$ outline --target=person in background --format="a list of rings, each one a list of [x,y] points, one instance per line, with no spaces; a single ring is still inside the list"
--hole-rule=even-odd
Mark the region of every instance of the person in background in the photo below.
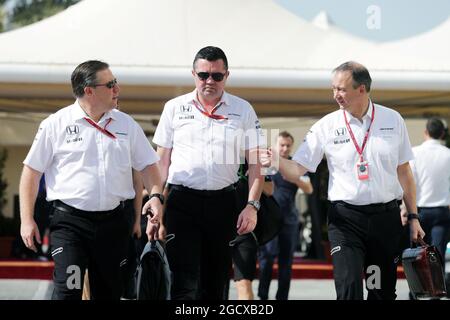
[[[253,300],[254,298],[252,283],[256,275],[256,269],[258,249],[258,240],[256,236],[253,232],[239,235],[231,242],[232,248],[232,255],[234,282],[237,290],[237,296],[238,300]],[[246,206],[248,197],[248,166],[246,163],[241,165],[238,173],[239,181],[236,188],[237,202],[238,209],[242,209]],[[273,193],[273,183],[271,179],[271,176],[267,175],[263,186],[263,194],[270,197]],[[225,301],[228,297],[229,285],[226,286],[225,293]]]
[[[287,300],[290,287],[293,259],[299,236],[299,214],[296,205],[296,195],[299,188],[306,194],[310,194],[314,191],[307,174],[298,177],[292,180],[288,180],[283,177],[279,171],[272,178],[274,185],[274,192],[273,196],[279,205],[283,216],[283,225],[278,235],[272,240],[260,248],[259,261],[260,266],[258,295],[261,300],[267,300],[271,281],[274,260],[277,258],[278,266],[278,289],[276,295],[276,300]],[[294,141],[293,136],[285,130],[279,134],[276,147],[279,154],[282,158],[291,159],[291,152]]]
[[[437,118],[432,118],[427,121],[424,135],[425,141],[420,145],[413,148],[414,158],[410,163],[416,183],[417,197],[417,204],[420,222],[426,234],[424,239],[428,244],[436,246],[442,257],[443,266],[445,271],[445,255],[447,243],[450,235],[450,213],[449,209],[450,203],[450,149],[441,144],[441,141],[445,139],[446,133],[446,129],[443,122]]]
[[[141,229],[141,215],[143,203],[143,183],[141,177],[137,171],[133,170],[133,187],[135,192],[135,196],[133,203],[134,215],[129,215],[131,230],[131,237],[129,243],[127,260],[126,264],[122,266],[123,278],[123,288],[122,299],[129,300],[136,299],[136,283],[135,275],[138,264],[139,258],[135,242],[140,240],[143,233]],[[148,239],[145,234],[143,238]]]

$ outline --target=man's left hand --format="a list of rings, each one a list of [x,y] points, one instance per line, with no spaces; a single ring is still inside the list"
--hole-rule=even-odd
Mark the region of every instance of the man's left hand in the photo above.
[[[147,236],[149,241],[155,240],[159,240],[159,233],[160,223],[152,223],[149,218],[146,229],[146,234]]]
[[[160,222],[162,215],[162,206],[161,201],[156,197],[152,198],[146,202],[142,209],[142,215],[149,215],[149,221],[155,224]]]
[[[242,211],[239,216],[238,218],[237,225],[237,232],[239,235],[251,232],[253,231],[256,225],[257,221],[257,213],[256,209],[252,206],[251,205],[247,205]]]
[[[419,222],[417,219],[413,219],[409,222],[410,232],[410,237],[413,242],[417,242],[418,238],[419,237],[423,239],[425,235],[425,233],[421,227]]]

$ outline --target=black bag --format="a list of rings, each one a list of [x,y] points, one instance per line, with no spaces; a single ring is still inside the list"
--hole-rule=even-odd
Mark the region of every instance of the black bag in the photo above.
[[[275,237],[279,232],[282,226],[283,218],[280,208],[273,196],[267,196],[262,193],[260,199],[261,207],[257,214],[257,223],[253,233],[257,241],[259,246],[264,245]],[[248,195],[249,191],[248,186],[248,181],[245,179],[240,179],[236,184],[236,189],[239,211],[243,209],[247,204]]]
[[[411,292],[415,298],[423,298],[442,297],[446,295],[446,288],[441,255],[435,246],[428,246],[423,240],[419,238],[420,247],[414,248],[409,248],[403,251],[402,256],[402,262],[407,281]]]
[[[153,241],[149,241],[146,245],[141,256],[139,264],[136,273],[136,278],[137,300],[170,300],[171,274],[166,254],[164,248],[164,243],[160,241],[157,240]]]
[[[264,194],[262,194],[260,199],[261,207],[257,215],[257,222],[256,226],[254,230],[254,234],[260,246],[265,244],[274,238],[280,231],[282,226],[283,220],[282,214],[279,206],[273,196],[267,196]]]

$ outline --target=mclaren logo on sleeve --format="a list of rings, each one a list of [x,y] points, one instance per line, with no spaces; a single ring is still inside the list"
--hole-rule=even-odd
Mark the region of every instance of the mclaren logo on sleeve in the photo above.
[[[312,130],[308,130],[308,131],[305,136],[303,140],[303,142],[306,142],[308,137],[308,135],[312,134],[314,132]]]

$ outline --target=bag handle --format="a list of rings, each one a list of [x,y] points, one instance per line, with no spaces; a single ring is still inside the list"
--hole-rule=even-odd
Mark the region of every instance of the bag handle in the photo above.
[[[423,237],[418,236],[416,244],[418,243],[422,246],[425,247],[429,247],[429,245],[421,238]],[[413,246],[413,242],[411,239],[410,244],[411,249]]]
[[[234,239],[229,242],[229,246],[232,247],[233,247],[243,241],[243,239],[239,239],[238,237],[240,236],[236,236]],[[255,234],[253,233],[255,232],[250,232],[250,233],[255,241],[258,247],[259,247],[258,239],[257,238]]]
[[[165,238],[165,241],[166,243],[174,239],[175,238],[175,234],[173,233],[171,234],[167,234]]]

